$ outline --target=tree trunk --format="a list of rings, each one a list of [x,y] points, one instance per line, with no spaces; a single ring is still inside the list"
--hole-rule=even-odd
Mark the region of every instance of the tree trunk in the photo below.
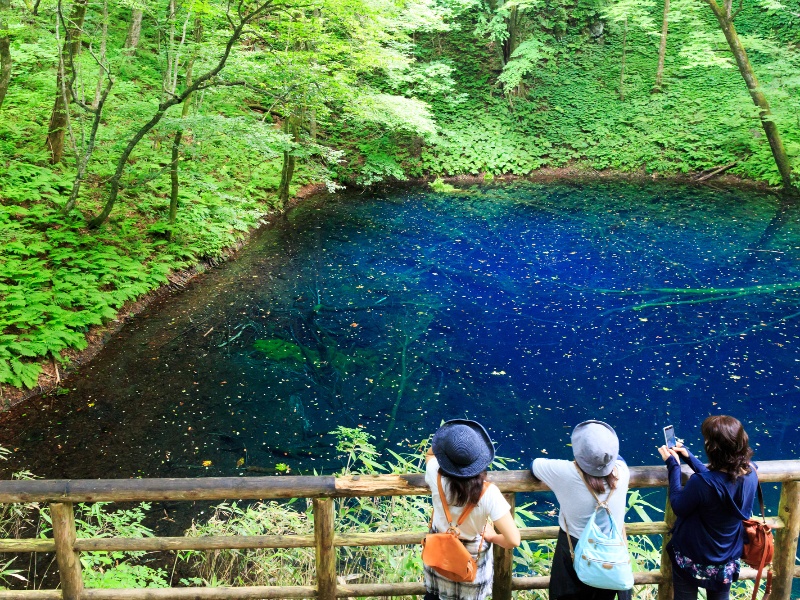
[[[90,160],[95,146],[97,132],[101,121],[103,108],[109,94],[113,85],[113,81],[109,75],[106,80],[106,86],[101,90],[100,94],[92,108],[94,112],[92,124],[88,141],[82,155],[78,160],[77,170],[70,196],[62,212],[66,215],[72,211],[76,204],[80,189]]]
[[[279,199],[282,205],[288,202],[290,185],[292,180],[296,162],[295,156],[288,150],[284,151],[281,181],[279,185]],[[299,129],[296,117],[289,116],[284,123],[284,132],[293,134],[295,143],[299,141]]]
[[[664,0],[664,9],[661,35],[655,84],[652,90],[652,93],[660,93],[661,91],[665,57],[668,31],[668,18],[670,6],[670,0]]]
[[[172,226],[174,226],[177,214],[179,191],[178,164],[180,153],[180,148],[183,132],[180,128],[175,134],[172,146],[170,176],[171,182],[169,218],[170,229],[167,236],[170,240],[172,235]]]
[[[707,0],[719,23],[734,55],[740,72],[747,86],[754,104],[758,107],[762,125],[770,145],[775,162],[780,173],[784,190],[788,192],[797,191],[793,188],[791,166],[780,136],[776,123],[772,120],[770,106],[765,96],[759,87],[758,81],[734,26],[732,18],[728,16],[727,11],[719,6],[715,0]]]
[[[108,8],[108,0],[105,0],[103,4],[102,13],[101,36],[101,40],[99,58],[100,63],[98,66],[98,78],[92,108],[96,110],[99,104],[103,88],[102,82],[107,69],[106,60],[106,50],[108,34],[108,25],[109,21]]]
[[[130,55],[135,54],[140,39],[143,16],[143,11],[140,9],[132,9],[131,18],[124,46],[126,53]]]
[[[179,128],[176,132],[173,140],[170,172],[171,182],[170,204],[169,211],[169,223],[170,227],[167,235],[167,239],[171,239],[177,215],[179,191],[179,169],[180,147],[184,131]],[[192,78],[193,67],[197,54],[196,48],[191,57],[187,66],[186,79],[186,85],[190,87]],[[198,45],[202,40],[202,21],[200,17],[196,17],[195,21],[194,36],[194,40]],[[191,104],[191,94],[184,101],[181,114],[181,118],[188,116]]]
[[[64,43],[59,62],[55,102],[48,129],[47,145],[51,152],[51,163],[56,164],[62,161],[65,132],[69,118],[68,106],[71,101],[71,94],[66,82],[70,79],[68,72],[72,70],[74,57],[79,54],[81,46],[80,39],[88,0],[75,0],[67,24]]]
[[[622,43],[621,69],[620,73],[619,94],[620,100],[624,102],[624,76],[625,72],[626,52],[626,47],[628,28],[628,21],[626,15],[624,22],[624,27]]]
[[[8,24],[4,14],[10,9],[10,0],[0,0],[0,107],[1,109],[10,84],[12,61],[10,50],[10,38],[8,32]]]
[[[509,16],[507,20],[507,26],[508,36],[503,45],[503,59],[504,65],[508,63],[517,47],[518,43],[518,12],[516,6],[509,9]]]
[[[70,196],[62,212],[66,215],[70,213],[75,206],[86,171],[94,149],[97,133],[102,117],[103,108],[114,83],[106,59],[106,51],[108,31],[108,0],[104,0],[102,11],[103,22],[101,30],[102,34],[99,57],[93,55],[98,64],[98,80],[94,100],[90,106],[75,93],[75,101],[82,109],[93,115],[92,123],[89,138],[82,150],[82,154],[76,151],[77,170]],[[74,77],[69,82],[68,90],[74,90]],[[103,87],[104,78],[106,83]]]

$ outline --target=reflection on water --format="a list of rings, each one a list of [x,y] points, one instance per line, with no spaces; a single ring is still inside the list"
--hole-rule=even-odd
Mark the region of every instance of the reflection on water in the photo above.
[[[273,472],[288,467],[292,473],[333,470],[336,464],[330,433],[337,425],[366,427],[387,449],[402,450],[433,432],[442,419],[465,415],[485,422],[498,443],[498,454],[526,462],[534,456],[568,457],[568,432],[580,419],[601,418],[613,424],[620,434],[623,453],[631,464],[654,464],[663,425],[674,423],[677,434],[699,451],[699,424],[706,415],[724,412],[741,417],[762,460],[798,456],[800,416],[800,212],[771,196],[660,185],[521,183],[440,196],[416,189],[373,196],[338,196],[309,201],[259,236],[234,261],[206,275],[138,317],[110,342],[104,353],[69,382],[70,393],[25,403],[2,417],[1,444],[17,449],[6,470],[25,467],[45,477],[206,476]]]

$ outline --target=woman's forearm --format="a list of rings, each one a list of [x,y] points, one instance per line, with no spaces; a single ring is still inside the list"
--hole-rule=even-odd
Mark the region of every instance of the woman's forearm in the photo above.
[[[515,544],[510,541],[502,534],[496,534],[493,540],[486,540],[505,549],[511,549],[515,548],[519,545],[519,541]]]

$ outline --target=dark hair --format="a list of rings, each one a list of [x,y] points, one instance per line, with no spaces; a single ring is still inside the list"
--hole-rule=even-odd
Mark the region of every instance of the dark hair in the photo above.
[[[615,490],[618,479],[616,472],[616,469],[607,475],[605,476],[595,476],[587,473],[581,469],[584,479],[589,487],[597,494],[601,494],[605,492],[605,484],[608,484],[609,489]]]
[[[702,424],[701,430],[705,441],[705,449],[709,462],[708,469],[727,473],[734,482],[740,476],[750,472],[750,462],[753,452],[749,445],[749,438],[740,421],[733,417],[725,415],[717,415],[706,418]]]
[[[484,471],[470,478],[458,478],[442,473],[440,468],[440,474],[447,477],[449,485],[449,493],[450,497],[446,500],[454,506],[465,506],[468,504],[478,504],[482,493],[484,483],[487,477],[487,472]]]

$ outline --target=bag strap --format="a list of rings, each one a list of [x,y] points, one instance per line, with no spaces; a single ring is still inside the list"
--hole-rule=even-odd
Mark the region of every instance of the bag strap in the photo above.
[[[583,472],[580,468],[577,462],[573,461],[573,464],[581,477],[584,484],[594,498],[597,504],[591,518],[593,518],[598,508],[603,508],[611,516],[611,511],[607,504],[608,501],[612,495],[616,488],[611,488],[609,493],[605,500],[601,501],[596,493],[588,483]],[[570,554],[573,562],[575,558],[574,550],[569,531],[566,517],[565,516],[564,523],[567,536]]]
[[[754,586],[753,593],[751,600],[756,600],[757,592],[758,594],[763,569],[765,565],[767,552],[766,547],[764,547]],[[762,600],[768,599],[771,592],[771,584],[772,574],[771,569],[768,569],[767,582],[765,594]]]
[[[573,464],[581,477],[584,484],[593,496],[597,504],[596,510],[601,507],[610,513],[610,510],[607,504],[616,488],[610,488],[608,495],[604,501],[601,501],[598,495],[590,485],[586,479],[586,475],[580,468],[577,462],[573,461]]]
[[[460,527],[472,511],[477,505],[477,503],[470,503],[466,505],[457,522],[453,525],[452,517],[446,498],[442,483],[442,477],[441,473],[437,473],[437,483],[441,501],[447,522],[450,527]],[[489,486],[489,482],[484,482],[482,491],[479,497],[479,502]],[[433,520],[433,514],[431,520],[431,525]]]
[[[762,551],[762,555],[755,582],[753,593],[751,600],[755,600],[758,592],[762,576],[762,572],[766,562],[767,549],[766,544]],[[761,513],[762,523],[766,525],[763,491],[759,481],[757,484],[757,492]],[[762,600],[765,600],[769,598],[771,591],[771,585],[772,573],[770,568],[767,575],[767,580],[765,594]]]

